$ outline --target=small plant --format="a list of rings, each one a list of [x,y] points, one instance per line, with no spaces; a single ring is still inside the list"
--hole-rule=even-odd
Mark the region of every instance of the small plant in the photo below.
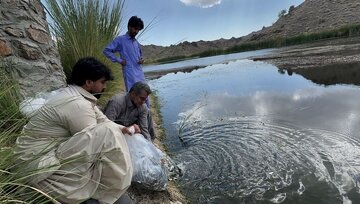
[[[284,9],[282,9],[278,14],[278,18],[280,18],[286,15],[287,11]]]

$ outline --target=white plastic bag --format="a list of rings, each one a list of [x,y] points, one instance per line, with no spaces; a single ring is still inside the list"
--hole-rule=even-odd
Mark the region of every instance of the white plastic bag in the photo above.
[[[51,97],[57,94],[58,92],[58,90],[54,90],[56,91],[48,92],[42,92],[38,94],[34,97],[27,98],[23,101],[20,104],[20,112],[25,116],[29,118],[33,116],[48,100]]]
[[[168,172],[167,168],[164,163],[164,160],[166,156],[163,152],[154,146],[151,142],[146,139],[140,134],[133,134],[132,136],[126,135],[125,136],[129,149],[132,161],[133,167],[133,174],[132,181],[138,184],[142,187],[150,190],[161,191],[166,189],[168,181]]]

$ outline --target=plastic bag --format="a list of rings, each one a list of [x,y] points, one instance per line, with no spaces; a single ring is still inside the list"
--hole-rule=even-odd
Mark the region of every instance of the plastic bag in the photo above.
[[[48,92],[42,92],[38,94],[34,97],[30,97],[25,99],[25,100],[20,103],[20,112],[25,116],[29,118],[33,116],[48,100],[51,97],[57,94],[58,92],[58,90],[54,90],[56,91]]]
[[[136,183],[142,187],[150,190],[161,191],[166,189],[168,182],[168,171],[165,162],[166,155],[160,150],[154,146],[151,142],[146,139],[140,134],[133,134],[132,136],[126,135],[125,136],[129,149],[132,161],[133,167],[133,174],[132,181]]]

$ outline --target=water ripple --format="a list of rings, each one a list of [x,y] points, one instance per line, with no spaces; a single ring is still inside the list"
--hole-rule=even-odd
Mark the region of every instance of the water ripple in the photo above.
[[[186,185],[192,196],[198,196],[196,192],[207,195],[197,199],[200,203],[215,202],[218,195],[226,195],[231,199],[236,199],[241,202],[267,201],[273,203],[279,203],[289,200],[299,199],[304,196],[311,200],[312,194],[321,193],[315,186],[321,183],[323,189],[328,189],[325,196],[334,201],[333,197],[342,196],[343,201],[347,199],[346,193],[355,188],[358,180],[354,180],[360,169],[358,162],[360,157],[359,141],[343,134],[324,130],[308,129],[302,129],[286,122],[254,116],[255,117],[240,117],[215,121],[194,122],[182,123],[180,138],[185,148],[176,156],[176,160],[183,162],[185,169],[185,174],[181,181],[182,185]]]

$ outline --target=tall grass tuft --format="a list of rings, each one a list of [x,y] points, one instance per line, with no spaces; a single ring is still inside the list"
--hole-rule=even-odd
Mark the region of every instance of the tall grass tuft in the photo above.
[[[2,60],[0,62],[0,79],[1,77],[0,86],[0,132],[1,136],[0,137],[0,141],[1,147],[9,146],[9,145],[13,144],[16,138],[17,134],[22,128],[26,124],[26,119],[22,115],[19,110],[20,98],[19,86],[18,86],[17,82],[12,79],[7,71],[12,66],[11,62],[7,62]]]
[[[18,83],[10,76],[7,70],[11,69],[12,63],[4,61],[0,58],[0,111],[0,167],[0,203],[45,203],[53,199],[49,196],[37,189],[28,185],[24,178],[29,175],[24,175],[19,171],[12,170],[12,166],[18,165],[14,163],[13,150],[13,146],[17,137],[21,134],[21,130],[28,120],[20,113],[19,104],[21,100]]]
[[[45,0],[45,9],[51,18],[50,26],[57,43],[64,71],[67,77],[70,75],[72,67],[79,58],[90,56],[95,57],[104,62],[105,58],[102,52],[106,45],[111,41],[119,34],[122,20],[122,12],[125,1],[121,0],[114,1],[106,0],[89,0],[85,1],[75,0],[65,0],[61,1],[55,0]]]
[[[107,99],[120,90],[124,90],[123,78],[120,66],[109,61],[102,53],[106,45],[112,41],[115,37],[119,35],[123,20],[122,16],[125,0],[119,0],[115,1],[107,0],[89,0],[85,1],[75,0],[65,0],[61,1],[55,0],[45,0],[45,9],[51,18],[50,27],[57,43],[62,65],[68,80],[73,66],[80,58],[90,56],[95,57],[107,65],[113,72],[115,80],[109,83],[107,89],[102,98],[98,101],[98,105],[102,106],[106,103]]]

